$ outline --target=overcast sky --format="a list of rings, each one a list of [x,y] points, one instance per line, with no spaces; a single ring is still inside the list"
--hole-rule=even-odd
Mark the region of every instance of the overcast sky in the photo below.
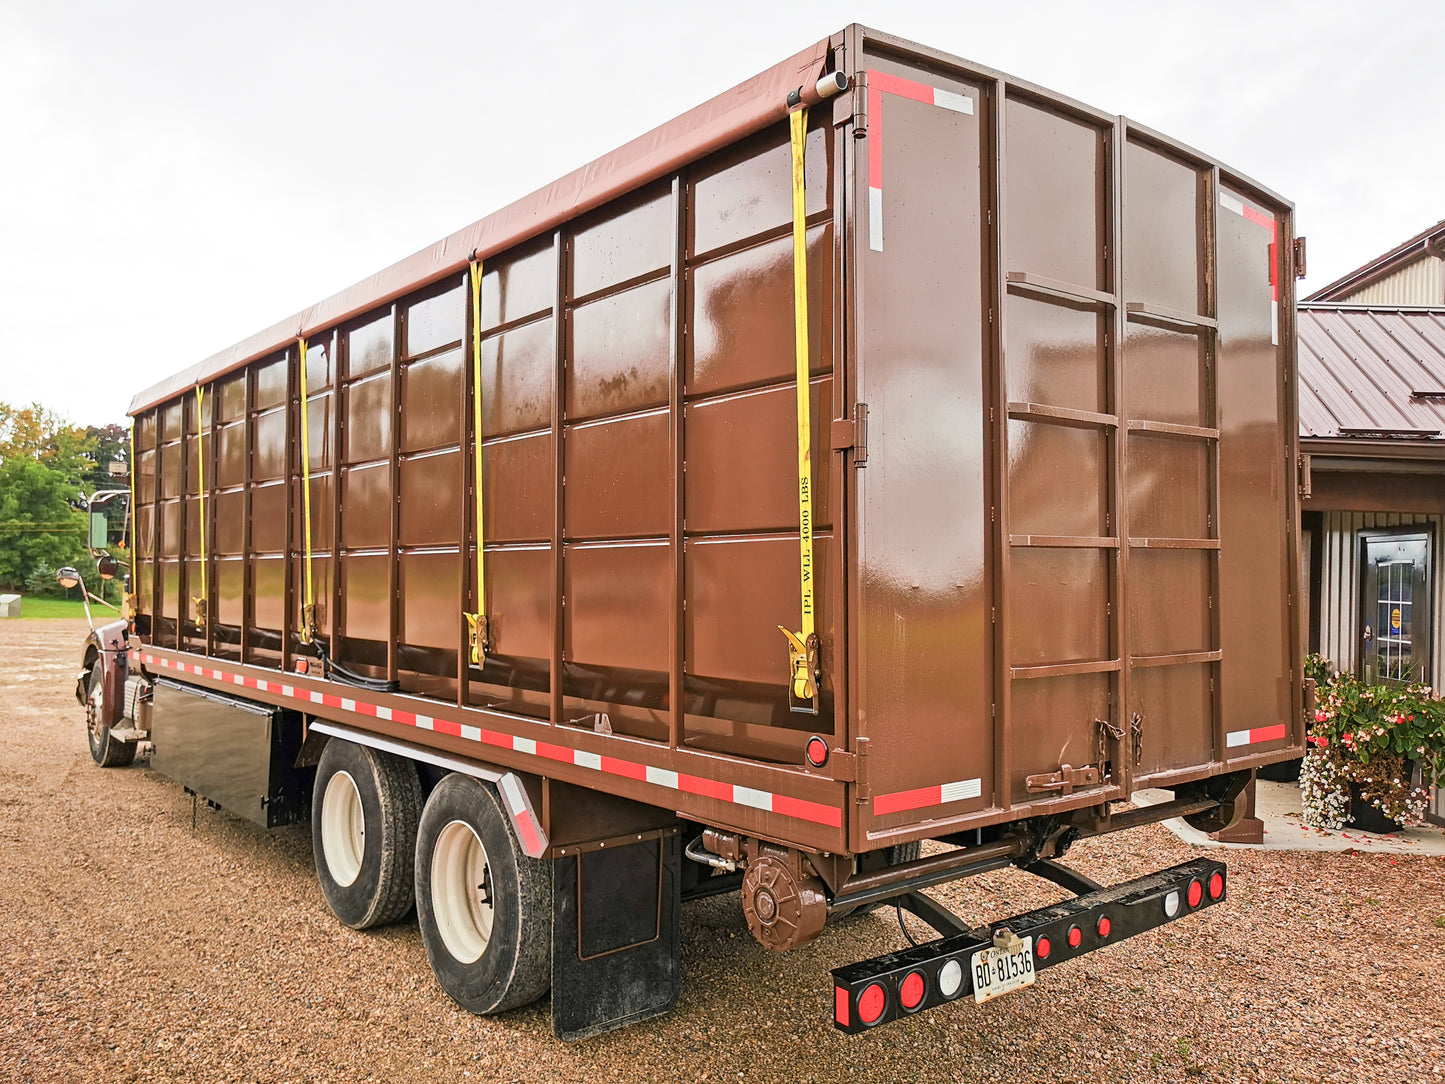
[[[39,401],[83,424],[122,420],[131,394],[491,212],[855,20],[937,47],[1142,122],[1205,151],[1296,202],[1298,230],[1310,239],[1307,293],[1445,217],[1443,5],[1437,2],[1069,3],[1028,2],[682,3],[492,3],[476,0],[196,3],[0,0],[0,401]]]

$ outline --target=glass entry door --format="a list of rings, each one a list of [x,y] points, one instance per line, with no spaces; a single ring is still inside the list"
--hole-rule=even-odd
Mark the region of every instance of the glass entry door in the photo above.
[[[1362,536],[1361,670],[1365,682],[1398,683],[1417,681],[1431,684],[1431,621],[1428,578],[1430,535],[1419,532],[1382,534],[1368,533]]]

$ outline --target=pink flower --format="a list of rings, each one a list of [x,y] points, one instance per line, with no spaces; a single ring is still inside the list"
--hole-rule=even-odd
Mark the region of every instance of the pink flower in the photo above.
[[[1322,723],[1326,721],[1328,717],[1325,711],[1321,710],[1317,710],[1315,714],[1315,721]]]

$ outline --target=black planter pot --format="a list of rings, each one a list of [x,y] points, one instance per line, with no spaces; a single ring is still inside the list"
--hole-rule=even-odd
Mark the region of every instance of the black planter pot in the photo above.
[[[1361,797],[1359,786],[1352,783],[1350,787],[1350,797],[1349,816],[1353,827],[1363,831],[1380,834],[1388,834],[1400,832],[1405,827],[1402,823],[1389,819],[1373,804]]]

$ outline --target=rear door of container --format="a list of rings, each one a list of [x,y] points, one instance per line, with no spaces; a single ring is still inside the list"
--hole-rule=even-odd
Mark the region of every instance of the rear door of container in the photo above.
[[[864,78],[853,180],[854,393],[867,417],[867,463],[853,472],[855,733],[865,757],[852,843],[857,849],[1121,798],[1134,788],[1225,771],[1228,760],[1299,743],[1293,700],[1297,650],[1288,616],[1294,494],[1286,473],[1294,416],[1277,313],[1288,212],[1230,190],[1217,168],[1115,118],[865,30],[852,53]]]

